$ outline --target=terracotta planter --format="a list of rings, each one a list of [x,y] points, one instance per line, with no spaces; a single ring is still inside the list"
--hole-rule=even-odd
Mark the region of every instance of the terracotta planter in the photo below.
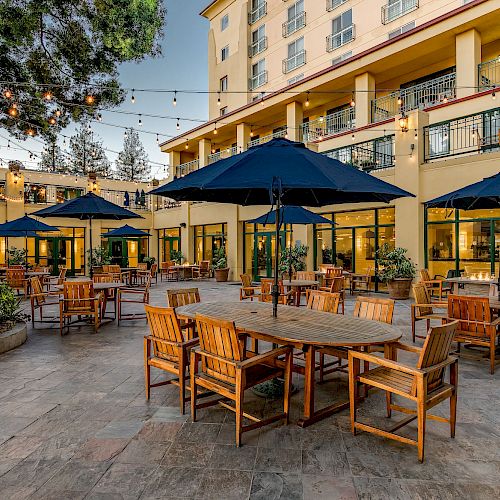
[[[229,268],[223,268],[221,269],[215,269],[214,272],[215,278],[217,282],[226,282],[228,279],[229,272]]]
[[[397,278],[387,283],[390,298],[395,299],[408,299],[410,294],[411,284],[413,280],[410,278]]]

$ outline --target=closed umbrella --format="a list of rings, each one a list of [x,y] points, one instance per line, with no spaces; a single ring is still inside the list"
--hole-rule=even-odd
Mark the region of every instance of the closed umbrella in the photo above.
[[[135,199],[134,201],[136,206],[139,206],[140,202],[140,193],[138,189],[137,188],[135,195]]]
[[[277,210],[276,236],[277,248],[275,259],[275,280],[273,288],[273,315],[276,316],[278,299],[279,230],[282,222],[280,209],[282,205],[321,206],[333,204],[364,202],[389,202],[397,198],[414,195],[406,191],[334,159],[307,149],[304,144],[280,138],[276,138],[264,144],[250,148],[245,152],[219,161],[155,189],[151,193],[157,195],[162,195],[180,201],[205,201],[245,205],[275,205]]]
[[[128,207],[130,204],[130,196],[127,190],[124,195],[124,206]]]

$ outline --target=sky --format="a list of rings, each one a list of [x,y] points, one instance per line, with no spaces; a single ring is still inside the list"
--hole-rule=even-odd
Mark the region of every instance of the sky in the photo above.
[[[156,58],[148,58],[140,63],[128,63],[120,66],[120,82],[124,88],[190,89],[199,90],[208,90],[207,41],[209,22],[198,13],[210,2],[207,0],[163,0],[167,10],[162,47],[162,55]],[[92,129],[96,137],[101,138],[104,147],[119,152],[123,144],[124,128],[105,125],[105,123],[137,129],[150,160],[164,164],[168,164],[168,154],[161,153],[156,141],[156,133],[174,136],[196,126],[196,122],[183,121],[183,118],[206,120],[208,116],[208,96],[204,94],[177,95],[177,107],[172,105],[172,95],[167,93],[134,92],[135,101],[132,105],[130,93],[120,107],[114,109],[139,113],[171,116],[175,119],[152,118],[141,116],[142,126],[138,125],[139,116],[115,113],[108,111],[102,111],[102,123],[92,123]],[[11,149],[6,149],[8,133],[4,130],[0,130],[0,158],[6,160],[15,158],[23,161],[27,168],[36,168],[36,162],[29,161],[29,153],[15,149],[17,140],[11,140]],[[44,146],[37,142],[27,140],[20,144],[38,155]],[[152,164],[152,175],[157,178],[165,178],[165,167]],[[61,132],[68,137],[73,134],[75,127],[69,126]],[[107,152],[108,158],[113,164],[118,154]],[[176,117],[180,118],[180,130],[176,130]],[[169,138],[160,134],[160,141]],[[63,147],[62,137],[58,144]],[[144,133],[151,130],[154,134]]]

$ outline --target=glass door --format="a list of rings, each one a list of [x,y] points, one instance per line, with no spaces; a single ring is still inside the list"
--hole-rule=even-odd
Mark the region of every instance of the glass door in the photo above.
[[[274,264],[276,252],[276,236],[274,232],[254,233],[254,243],[252,261],[253,259],[253,275],[254,279],[267,278],[273,277],[274,273]],[[281,248],[290,243],[286,241],[285,232],[280,232],[280,242]],[[288,237],[291,238],[291,233],[287,232]]]
[[[163,237],[163,262],[172,260],[171,256],[171,252],[180,250],[180,237]]]
[[[74,242],[72,238],[57,237],[55,238],[45,237],[43,238],[37,238],[35,251],[37,263],[41,266],[48,266],[51,270],[52,275],[58,275],[62,267],[67,268],[68,275],[73,275],[75,271],[74,254]]]
[[[139,262],[139,239],[126,239],[126,251],[128,259],[128,267],[137,267]]]
[[[126,240],[122,238],[109,238],[109,256],[111,260],[111,264],[120,265],[120,267],[128,267],[124,264],[126,264],[128,256],[128,248]]]

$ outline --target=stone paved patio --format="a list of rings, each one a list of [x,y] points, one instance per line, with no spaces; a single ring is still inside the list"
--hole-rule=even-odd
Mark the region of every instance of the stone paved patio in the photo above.
[[[0,498],[75,499],[166,499],[170,498],[239,499],[436,498],[496,499],[500,497],[500,366],[494,376],[489,375],[487,361],[461,359],[457,433],[454,441],[448,437],[448,426],[430,421],[427,428],[426,463],[418,464],[416,449],[367,434],[352,436],[348,429],[348,410],[308,428],[276,425],[244,435],[241,449],[234,448],[234,417],[228,410],[214,408],[200,412],[198,423],[179,415],[177,387],[169,386],[152,389],[152,399],[146,403],[143,385],[143,335],[148,331],[144,321],[104,326],[96,336],[85,328],[74,330],[61,339],[56,328],[30,329],[28,343],[0,357]],[[200,281],[202,301],[233,301],[238,299],[238,286]],[[346,375],[339,374],[317,389],[317,403],[346,397]],[[384,422],[383,395],[375,392],[363,405],[361,413],[367,421]],[[248,408],[262,415],[273,411],[278,403],[249,395]],[[409,341],[409,303],[397,303],[395,322],[405,331],[405,340]],[[294,380],[300,391],[292,399],[292,422],[297,421],[301,408],[301,378]],[[165,283],[153,287],[151,302],[158,305],[164,304]],[[449,406],[444,402],[435,410],[445,415]],[[408,426],[404,432],[415,436],[416,426]],[[346,314],[352,314],[352,302],[347,305]]]

